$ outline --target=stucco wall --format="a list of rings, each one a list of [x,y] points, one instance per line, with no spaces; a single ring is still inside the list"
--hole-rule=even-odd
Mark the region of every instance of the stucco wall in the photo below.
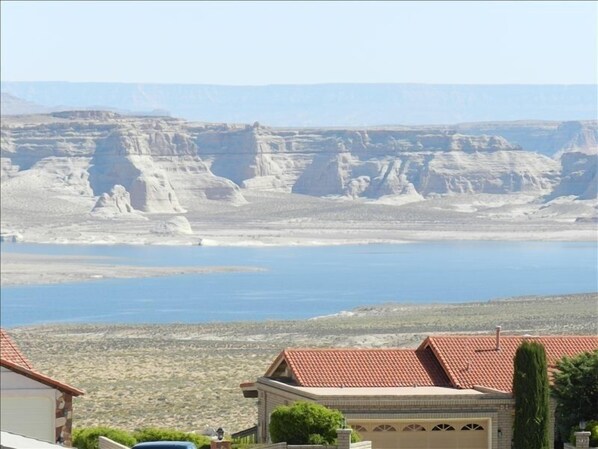
[[[277,388],[274,383],[266,384],[258,382],[258,436],[260,443],[269,441],[268,429],[269,417],[277,406],[288,404],[301,400],[320,403],[328,407],[341,410],[347,418],[349,423],[356,422],[360,419],[377,420],[392,419],[429,420],[438,418],[457,419],[463,418],[488,419],[490,446],[494,449],[511,449],[513,401],[510,397],[489,394],[470,398],[444,396],[400,397],[369,397],[359,396],[327,397],[317,397],[289,388]]]
[[[72,395],[61,391],[3,367],[0,368],[0,395],[2,402],[2,414],[0,418],[0,425],[3,430],[9,431],[29,437],[43,440],[52,443],[59,442],[67,446],[71,446],[72,418]],[[40,418],[24,420],[20,417],[20,413],[32,413]]]

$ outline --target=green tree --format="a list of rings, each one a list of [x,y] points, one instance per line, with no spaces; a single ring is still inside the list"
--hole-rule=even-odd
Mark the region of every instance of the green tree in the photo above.
[[[536,342],[524,341],[516,351],[514,362],[513,392],[515,399],[515,413],[513,431],[513,445],[515,449],[549,449],[549,387],[545,349],[541,344]]]
[[[557,402],[556,412],[558,429],[562,437],[566,439],[572,428],[582,420],[589,421],[598,420],[598,350],[584,353],[571,358],[565,357],[555,364],[557,369],[554,373],[554,381],[552,389],[552,393]]]
[[[343,427],[344,418],[341,412],[337,410],[329,409],[319,404],[304,402],[297,402],[290,406],[279,406],[272,412],[270,423],[270,434],[272,442],[286,442],[289,444],[333,444],[337,436],[336,430]]]

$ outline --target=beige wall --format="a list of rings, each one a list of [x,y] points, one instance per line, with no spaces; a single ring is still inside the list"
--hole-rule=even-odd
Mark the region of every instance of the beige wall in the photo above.
[[[404,422],[422,420],[442,420],[446,419],[457,420],[467,419],[476,420],[485,420],[487,427],[488,446],[494,449],[511,449],[513,400],[505,395],[497,394],[488,394],[467,398],[460,396],[436,396],[406,397],[320,396],[310,395],[292,387],[261,378],[257,383],[258,395],[258,438],[261,443],[269,441],[268,428],[269,416],[277,406],[292,403],[299,400],[320,403],[329,407],[341,410],[345,415],[349,423],[357,423],[364,420],[369,422],[391,420]]]
[[[71,446],[72,414],[72,395],[61,391],[1,366],[0,373],[0,429],[28,437],[54,443],[60,440],[66,446]]]
[[[5,368],[1,366],[0,373],[0,426],[1,430],[48,442],[55,443],[55,410],[56,390],[34,380]]]

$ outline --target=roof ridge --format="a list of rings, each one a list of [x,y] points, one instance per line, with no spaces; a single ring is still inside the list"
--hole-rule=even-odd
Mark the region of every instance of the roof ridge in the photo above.
[[[18,346],[11,337],[5,329],[0,328],[0,359],[4,360],[21,365],[29,369],[33,369],[33,364],[29,360],[22,352]],[[4,346],[5,351],[7,345],[9,348],[9,355],[13,356],[20,361],[12,360],[13,357],[7,357],[3,355],[2,346]]]
[[[418,348],[401,348],[397,347],[377,348],[373,348],[361,347],[349,348],[341,347],[339,348],[287,348],[283,351],[296,352],[302,351],[311,352],[338,352],[361,351],[378,351],[382,352],[395,351],[414,351]]]
[[[519,334],[515,335],[511,334],[504,335],[504,332],[510,332],[508,331],[501,331],[501,338],[530,338],[553,339],[574,339],[585,338],[598,339],[597,335],[580,334],[556,335],[541,335]],[[495,338],[495,333],[491,334],[472,334],[450,335],[431,335],[426,338],[433,339],[457,339],[488,338]]]
[[[461,386],[457,380],[457,377],[451,368],[447,361],[437,349],[433,343],[432,337],[428,336],[420,346],[421,347],[417,349],[431,348],[430,349],[448,378],[450,383],[456,388],[460,388]]]
[[[293,374],[296,380],[299,385],[304,385],[304,379],[302,375],[301,370],[297,370],[296,364],[292,356],[288,356],[293,352],[289,348],[285,348],[282,353],[283,355],[282,360],[286,361],[287,365]]]

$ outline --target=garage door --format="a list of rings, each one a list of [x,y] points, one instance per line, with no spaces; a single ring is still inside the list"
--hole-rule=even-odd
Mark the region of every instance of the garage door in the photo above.
[[[359,433],[362,439],[372,441],[372,449],[488,449],[489,445],[488,438],[488,420],[448,420],[396,421],[386,420],[384,421],[371,421],[351,422],[351,426]]]
[[[54,423],[55,407],[51,399],[44,397],[3,397],[0,403],[0,424],[1,430],[53,443],[55,442],[55,428]]]

